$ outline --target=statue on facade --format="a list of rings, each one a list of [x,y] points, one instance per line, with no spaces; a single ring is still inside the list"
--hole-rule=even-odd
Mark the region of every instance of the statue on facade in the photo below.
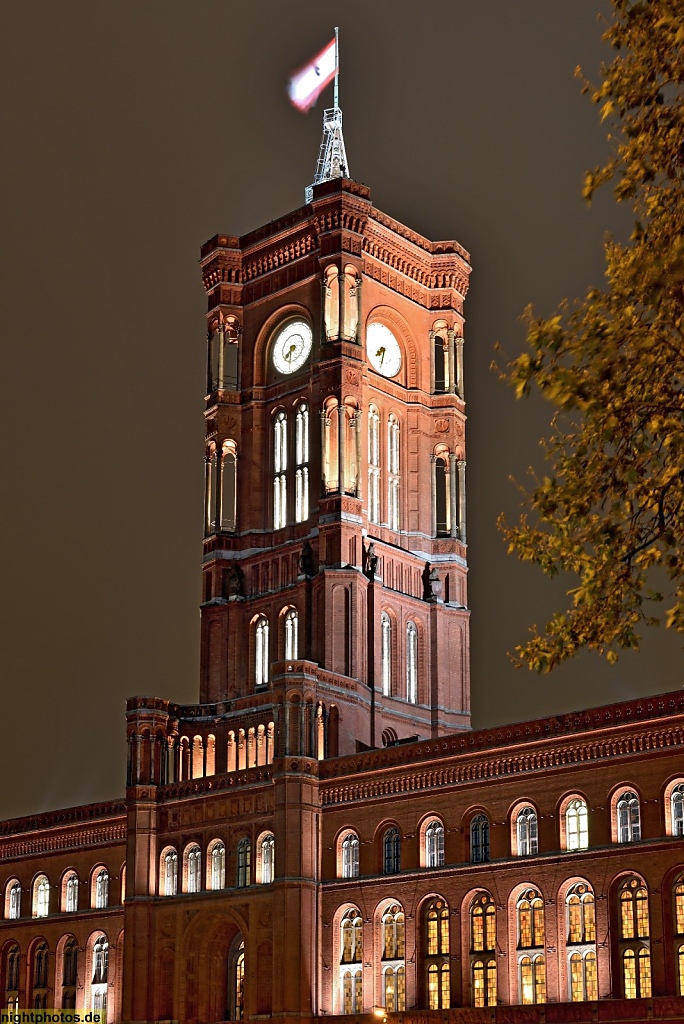
[[[427,561],[422,575],[424,588],[424,600],[431,602],[435,602],[441,600],[443,591],[443,585],[437,569]]]
[[[311,577],[315,574],[313,550],[308,540],[304,545],[298,561],[298,572],[300,576]]]
[[[244,597],[244,574],[238,563],[235,563],[231,569],[228,578],[228,598],[233,598]]]
[[[366,550],[366,559],[365,574],[369,579],[373,580],[377,574],[379,562],[379,558],[375,551],[375,546],[373,541],[371,541]]]

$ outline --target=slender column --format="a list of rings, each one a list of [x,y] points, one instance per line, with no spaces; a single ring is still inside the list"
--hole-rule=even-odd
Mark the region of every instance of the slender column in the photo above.
[[[321,413],[321,479],[323,486],[323,491],[324,497],[327,493],[329,484],[328,473],[329,437],[330,418],[326,415],[326,411],[322,408]]]
[[[451,453],[449,458],[450,524],[450,537],[457,538],[459,534],[459,523],[460,519],[458,505],[457,466],[457,458],[455,454]]]
[[[436,462],[437,460],[435,455],[430,455],[431,471],[431,533],[434,538],[437,534],[436,512]]]
[[[216,489],[215,504],[216,513],[215,532],[220,532],[222,528],[223,516],[223,471],[224,461],[222,453],[216,451],[216,464],[215,485]]]
[[[458,489],[459,521],[459,535],[462,542],[466,544],[466,504],[465,481],[465,474],[466,464],[465,460],[458,460]]]
[[[219,336],[218,367],[218,389],[224,389],[225,385],[224,378],[224,367],[225,345],[225,327],[222,322],[219,326]]]
[[[458,386],[458,379],[455,363],[454,340],[454,332],[452,328],[447,331],[447,348],[446,357],[448,369],[448,391],[450,394],[459,393]]]
[[[346,475],[345,448],[346,415],[344,405],[341,402],[338,406],[338,490],[341,496],[345,493]]]
[[[357,498],[362,499],[362,461],[361,457],[362,451],[361,422],[362,410],[357,408],[353,421],[355,429],[356,470],[356,481],[355,488]]]
[[[436,385],[435,348],[435,331],[430,329],[429,334],[430,362],[430,393],[434,394]]]
[[[205,456],[205,536],[211,535],[211,488],[212,466],[212,456]]]
[[[207,378],[206,391],[207,395],[211,394],[213,390],[213,338],[214,332],[210,329],[207,333]]]
[[[456,372],[456,389],[458,394],[461,399],[464,399],[464,386],[463,363],[463,351],[464,339],[460,337],[455,338]]]

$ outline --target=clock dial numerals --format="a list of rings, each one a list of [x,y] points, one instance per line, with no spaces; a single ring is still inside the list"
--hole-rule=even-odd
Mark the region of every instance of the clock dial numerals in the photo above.
[[[308,359],[312,346],[312,332],[310,327],[304,320],[291,321],[281,328],[276,336],[272,350],[272,360],[274,368],[281,374],[291,374],[300,369]]]
[[[391,330],[382,323],[376,321],[368,326],[366,334],[366,347],[368,360],[373,368],[378,372],[387,377],[395,377],[401,367],[401,349],[397,340]]]

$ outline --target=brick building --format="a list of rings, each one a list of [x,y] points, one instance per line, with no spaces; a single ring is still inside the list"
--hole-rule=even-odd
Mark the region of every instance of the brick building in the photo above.
[[[684,692],[499,729],[470,731],[463,360],[463,307],[470,268],[468,253],[456,242],[430,242],[374,208],[367,188],[334,172],[334,160],[302,208],[241,238],[217,235],[202,248],[201,265],[208,300],[207,423],[200,702],[183,707],[157,697],[133,698],[128,705],[128,773],[125,802],[80,807],[0,824],[0,986],[5,1007],[105,1006],[111,1022],[255,1020],[276,1017],[291,1024],[329,1015],[400,1014],[408,1021],[571,1021],[684,1020]]]

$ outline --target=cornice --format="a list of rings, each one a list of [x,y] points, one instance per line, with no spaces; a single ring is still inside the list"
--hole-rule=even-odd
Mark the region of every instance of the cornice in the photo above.
[[[113,843],[125,843],[127,836],[127,826],[125,816],[120,822],[86,829],[75,829],[71,830],[57,829],[51,833],[37,835],[33,838],[15,839],[8,838],[0,843],[0,861],[4,861],[32,855],[80,849],[95,846],[99,847]]]
[[[14,836],[19,833],[38,832],[42,833],[51,828],[58,828],[63,829],[71,825],[81,825],[90,821],[96,821],[108,818],[124,818],[126,813],[126,804],[122,801],[109,801],[104,802],[65,808],[41,814],[10,819],[0,821],[0,844],[3,836]]]

